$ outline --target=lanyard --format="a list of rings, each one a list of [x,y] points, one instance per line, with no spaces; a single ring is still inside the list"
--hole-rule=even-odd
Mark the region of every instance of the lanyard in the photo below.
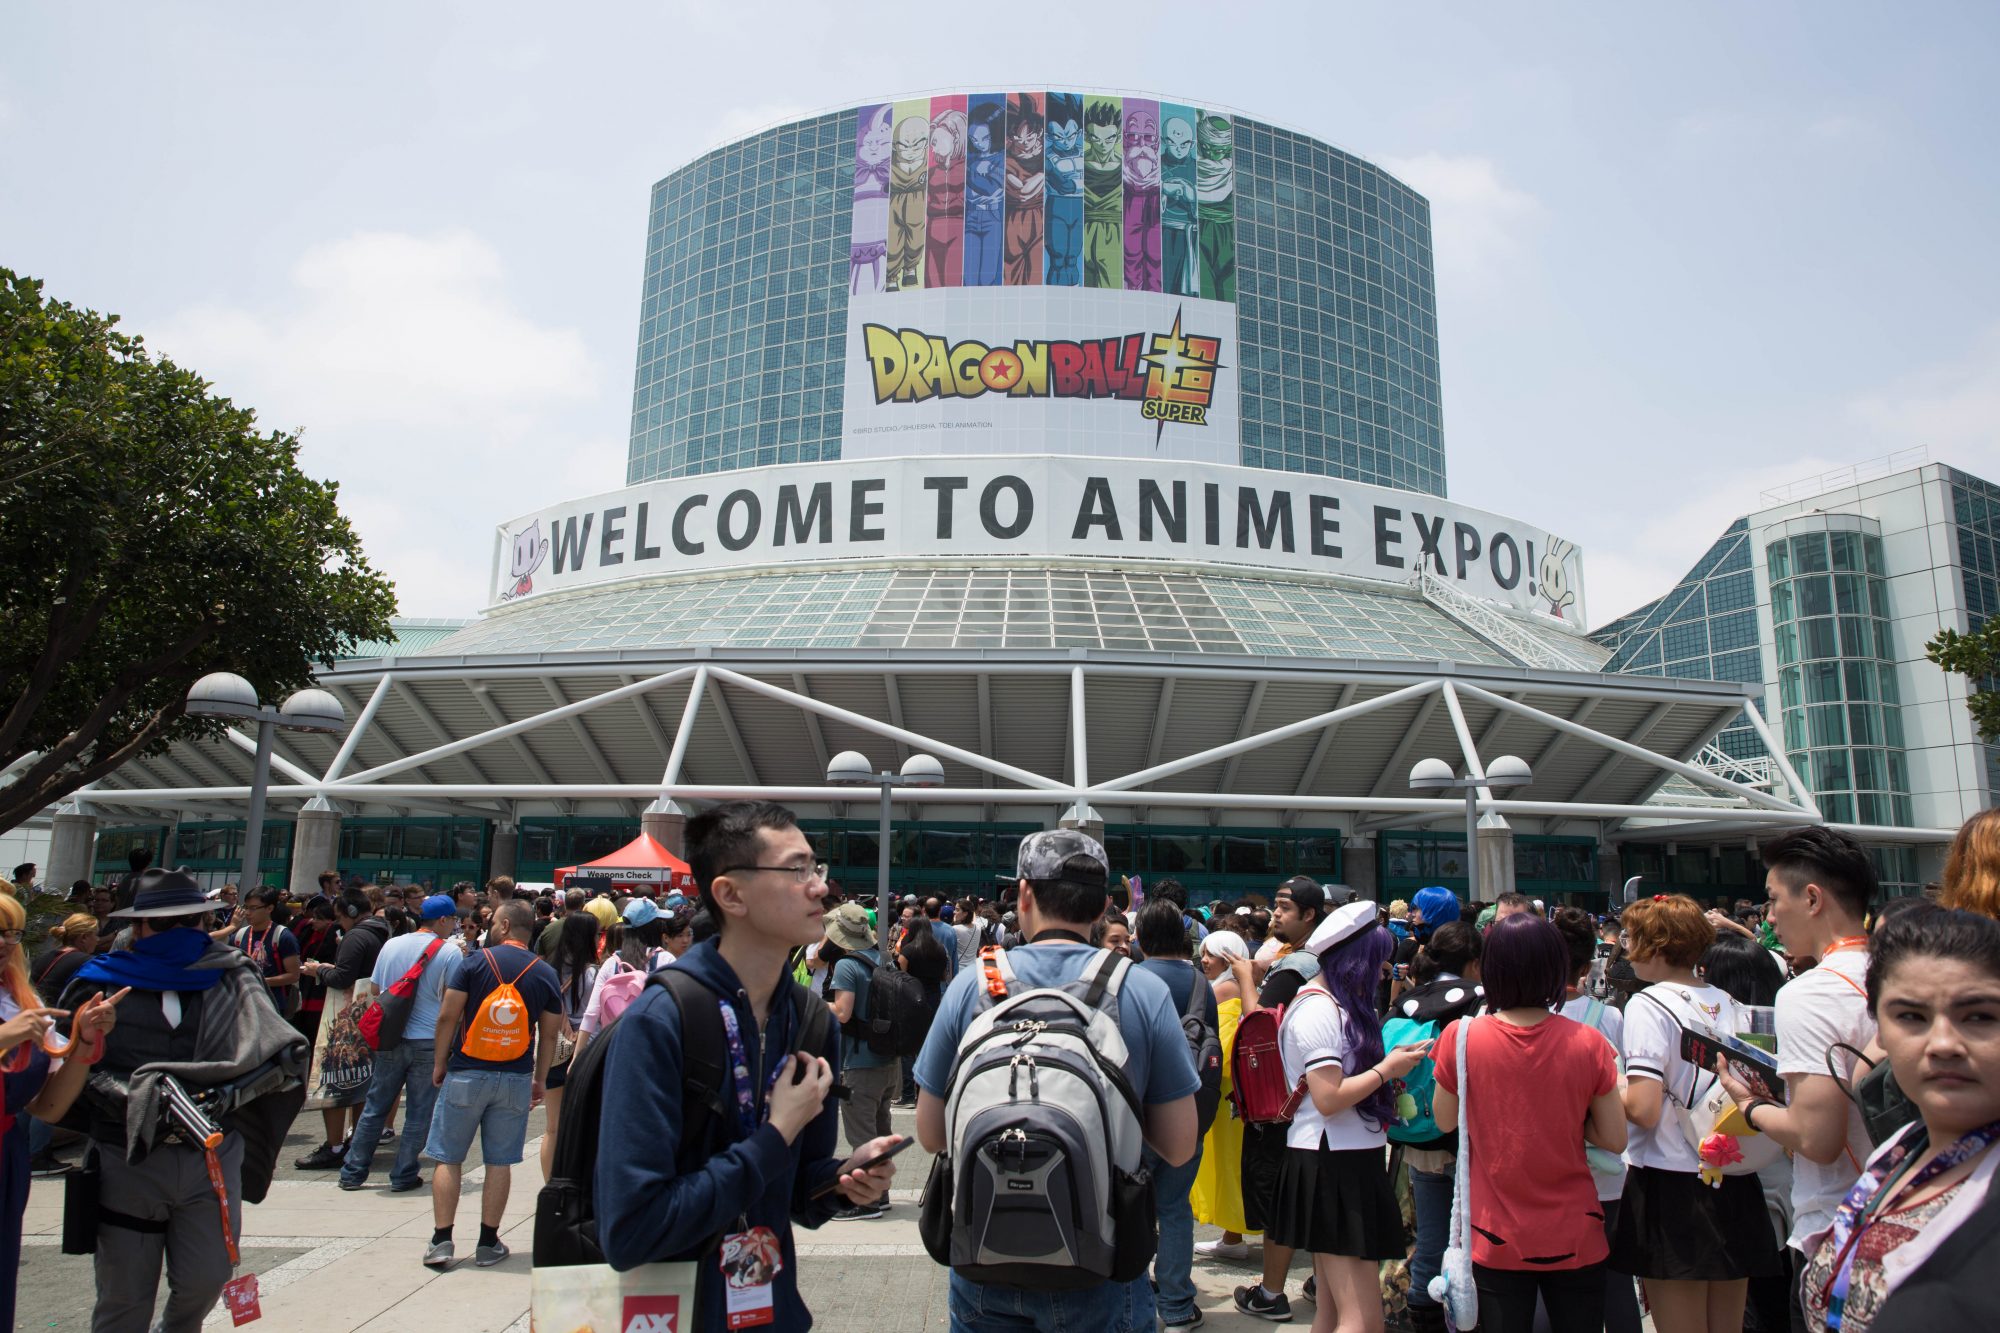
[[[736,1096],[739,1125],[746,1135],[754,1131],[760,1122],[756,1098],[737,1016],[732,1005],[727,1000],[718,1000],[729,1053]],[[774,1061],[764,1089],[768,1105],[768,1096],[778,1077],[778,1063]]]
[[[1881,1164],[1861,1175],[1837,1210],[1830,1239],[1838,1244],[1832,1277],[1822,1289],[1809,1298],[1816,1309],[1825,1311],[1828,1333],[1839,1333],[1860,1239],[1883,1215],[1875,1207],[1888,1195],[1887,1187],[1927,1141],[1919,1130],[1900,1143]],[[1908,1180],[1904,1192],[1907,1197],[1937,1177],[1983,1152],[2000,1134],[2000,1120],[1970,1132],[1945,1149]]]
[[[1869,942],[1868,937],[1864,935],[1837,938],[1820,956],[1824,958],[1843,951],[1865,951]]]

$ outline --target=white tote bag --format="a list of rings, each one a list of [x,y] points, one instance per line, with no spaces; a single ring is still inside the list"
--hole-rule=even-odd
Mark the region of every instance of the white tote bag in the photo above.
[[[1475,1019],[1469,1016],[1458,1021],[1456,1044],[1456,1065],[1459,1108],[1455,1184],[1448,1236],[1439,1274],[1427,1286],[1432,1299],[1444,1308],[1454,1328],[1467,1331],[1478,1324],[1478,1300],[1470,1248],[1469,1202],[1469,1158],[1470,1142],[1466,1054],[1468,1034]]]
[[[532,1333],[691,1333],[696,1327],[695,1310],[698,1264],[691,1262],[647,1264],[623,1273],[604,1265],[586,1264],[532,1269],[531,1324]]]

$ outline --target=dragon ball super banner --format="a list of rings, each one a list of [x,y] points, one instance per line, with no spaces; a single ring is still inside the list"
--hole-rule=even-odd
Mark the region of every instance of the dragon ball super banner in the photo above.
[[[852,294],[848,306],[842,457],[847,458],[1045,453],[1234,463],[1239,457],[1235,308],[1223,303],[1141,290],[1104,290],[1046,285],[1032,288],[968,287]],[[1122,282],[1127,250],[1122,218],[1109,234],[1105,263]]]
[[[858,107],[850,250],[850,293],[859,294],[967,287],[1060,287],[1157,292],[1228,302],[1235,301],[1234,124],[1229,114],[1148,99],[1057,91],[1018,91],[938,96]]]

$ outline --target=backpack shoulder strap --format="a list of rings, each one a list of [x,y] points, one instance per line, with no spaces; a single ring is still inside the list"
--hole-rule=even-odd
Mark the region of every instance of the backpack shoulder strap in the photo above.
[[[808,987],[794,982],[792,986],[792,997],[795,1009],[795,1047],[798,1051],[817,1057],[823,1052],[832,1020],[831,1011],[824,1001]]]
[[[683,1081],[685,1088],[681,1142],[678,1161],[700,1163],[713,1153],[712,1136],[717,1125],[726,1123],[721,1091],[727,1070],[726,1046],[716,996],[691,975],[670,967],[647,977],[645,987],[660,986],[670,992],[681,1015]]]
[[[1205,1007],[1201,1001],[1206,978],[1196,968],[1189,991],[1189,998],[1182,1014],[1184,1019],[1192,1017],[1205,1018]]]
[[[1583,1020],[1584,1025],[1602,1032],[1602,1016],[1606,1007],[1601,999],[1594,997],[1588,1003]]]
[[[1092,1010],[1102,1007],[1107,997],[1115,1000],[1119,995],[1126,969],[1131,966],[1130,960],[1117,954],[1108,948],[1102,948],[1085,971],[1088,981],[1082,1000]]]
[[[997,945],[987,945],[980,950],[980,965],[982,970],[983,984],[975,987],[976,1004],[975,1012],[1006,998],[1009,993],[1015,978],[1006,950]]]

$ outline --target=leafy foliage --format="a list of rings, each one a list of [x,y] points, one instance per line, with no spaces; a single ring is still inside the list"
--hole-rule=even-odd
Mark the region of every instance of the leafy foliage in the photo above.
[[[136,758],[162,751],[177,739],[219,732],[219,723],[184,716],[185,691],[201,675],[222,669],[244,675],[271,701],[312,683],[314,668],[363,641],[386,636],[395,605],[391,582],[368,565],[352,527],[336,506],[337,487],[300,472],[295,434],[259,432],[253,413],[209,392],[210,384],[116,330],[116,319],[43,297],[42,283],[0,267],[0,544],[9,572],[0,583],[0,771],[33,755],[0,790],[0,831]]]
[[[1972,633],[1963,635],[1952,629],[1944,629],[1927,644],[1927,657],[1944,669],[1968,677],[1972,688],[1966,704],[1982,739],[1990,743],[2000,739],[2000,618],[1988,620]]]

